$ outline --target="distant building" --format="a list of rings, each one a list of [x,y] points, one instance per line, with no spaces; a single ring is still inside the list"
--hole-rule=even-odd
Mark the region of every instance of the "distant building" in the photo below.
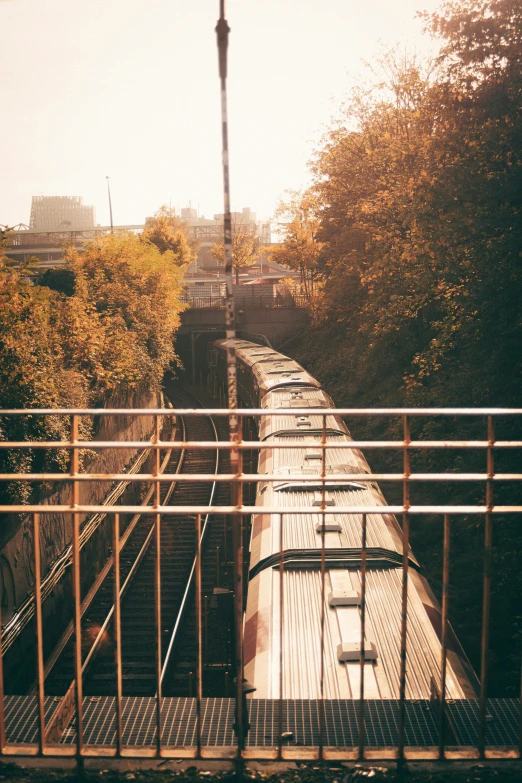
[[[181,209],[177,217],[186,224],[189,237],[197,243],[198,250],[197,259],[189,268],[189,274],[205,272],[218,273],[223,271],[224,262],[216,260],[211,253],[212,247],[216,244],[222,243],[224,238],[224,217],[222,213],[213,215],[213,219],[200,216],[198,210],[189,206]],[[247,228],[256,236],[262,246],[271,245],[271,239],[270,222],[256,221],[256,214],[248,207],[239,212],[232,212],[231,215],[233,232],[236,227]],[[262,265],[266,260],[266,255],[261,254],[258,264]],[[153,218],[147,217],[146,223]]]
[[[42,272],[47,266],[54,267],[63,265],[64,244],[74,244],[78,250],[82,250],[86,242],[91,241],[98,235],[123,232],[140,233],[144,225],[101,226],[95,224],[94,207],[84,205],[82,197],[57,197],[39,196],[32,198],[30,226],[20,224],[12,233],[7,255],[12,261],[20,263],[39,259]],[[209,218],[199,215],[199,211],[191,207],[182,208],[178,216],[187,226],[189,236],[198,247],[197,260],[189,266],[188,275],[204,273],[214,275],[223,273],[224,263],[215,259],[211,252],[213,245],[223,242],[224,227],[222,213]],[[248,228],[259,240],[261,247],[271,245],[270,223],[257,221],[256,214],[247,207],[240,212],[232,212],[232,228]],[[278,271],[269,260],[266,253],[262,252],[253,265],[261,273]],[[147,217],[145,225],[152,219]]]
[[[215,214],[212,219],[207,219],[202,216],[198,216],[197,211],[192,208],[181,209],[181,218],[188,226],[190,237],[198,241],[198,259],[191,267],[190,272],[209,271],[219,272],[223,270],[224,263],[214,259],[210,251],[214,244],[223,242],[223,234],[224,214]],[[243,208],[242,212],[231,212],[233,231],[235,226],[249,227],[253,234],[258,237],[262,245],[267,245],[271,243],[270,224],[256,221],[256,215],[248,208]]]
[[[198,211],[194,208],[189,207],[187,208],[182,208],[181,211],[181,219],[184,220],[188,220],[197,219],[198,217]]]
[[[33,196],[32,201],[30,219],[30,229],[38,231],[73,231],[94,229],[95,225],[95,212],[93,206],[83,205],[83,197],[57,196]]]

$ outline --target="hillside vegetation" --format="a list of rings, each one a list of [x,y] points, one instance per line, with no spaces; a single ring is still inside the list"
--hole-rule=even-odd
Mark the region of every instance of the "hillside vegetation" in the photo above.
[[[98,238],[81,253],[70,247],[66,252],[66,270],[48,271],[37,286],[25,279],[23,270],[14,271],[0,257],[0,408],[21,408],[97,407],[102,404],[109,394],[128,400],[130,391],[138,388],[159,389],[165,369],[176,360],[173,339],[180,322],[183,270],[192,257],[192,251],[181,225],[173,225],[173,220],[161,212],[148,226],[142,237],[118,234]],[[66,417],[24,417],[20,418],[0,417],[0,440],[58,440],[69,437],[69,423]],[[10,451],[0,451],[0,472],[55,470],[65,470],[70,456],[64,451]],[[14,482],[0,490],[4,496],[18,502],[29,501],[31,485]],[[83,417],[81,437],[90,435],[90,424]]]
[[[311,312],[312,326],[291,351],[323,383],[339,406],[522,406],[522,5],[511,0],[457,0],[443,4],[439,14],[424,17],[427,31],[442,39],[440,57],[426,64],[391,51],[361,88],[354,90],[315,155],[312,165],[315,183],[306,194],[292,194],[278,212],[286,221],[284,242],[276,251],[276,259],[301,270]],[[520,686],[522,525],[519,515],[494,519],[494,562],[491,658],[492,693],[516,695]],[[451,616],[477,670],[479,666],[484,521],[481,517],[453,518]],[[441,519],[425,518],[412,522],[413,547],[436,590],[441,586]],[[418,471],[486,470],[485,452],[417,453],[411,467]],[[478,417],[461,422],[432,419],[413,423],[413,435],[427,438],[447,435],[486,439],[486,420]],[[443,503],[484,501],[484,488],[471,483],[440,486],[416,486],[413,500]],[[349,423],[357,437],[400,436],[399,420],[365,422],[358,419]],[[497,471],[522,472],[520,452],[495,455]],[[520,487],[495,485],[496,503],[520,503]],[[496,425],[497,437],[521,437],[520,428],[502,417]],[[372,468],[402,468],[396,458],[371,454]],[[383,488],[389,500],[401,499],[392,486]]]

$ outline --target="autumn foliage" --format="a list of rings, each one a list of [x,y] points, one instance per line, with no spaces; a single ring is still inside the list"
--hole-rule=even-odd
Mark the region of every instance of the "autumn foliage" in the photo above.
[[[427,64],[394,52],[388,54],[361,87],[351,94],[339,118],[318,149],[313,162],[315,185],[293,205],[279,256],[296,269],[292,254],[324,284],[321,307],[325,320],[356,346],[360,366],[383,359],[388,365],[389,345],[393,345],[397,382],[396,400],[430,403],[504,404],[516,399],[522,378],[522,300],[520,296],[522,281],[522,79],[521,72],[522,5],[504,0],[447,2],[438,15],[424,17],[427,29],[444,39],[439,59]],[[301,219],[312,200],[314,207],[314,245],[301,229],[313,223]]]
[[[190,257],[190,251],[165,248],[163,252],[146,237],[120,234],[100,237],[80,253],[72,247],[66,251],[67,270],[45,275],[41,285],[33,285],[4,263],[0,271],[0,384],[3,408],[97,407],[110,394],[117,394],[120,400],[130,399],[129,394],[134,389],[159,389],[165,369],[176,360],[173,341],[180,319],[183,269]],[[63,417],[25,417],[0,419],[0,438],[6,440],[42,439],[58,440],[69,437],[67,420]],[[69,456],[63,451],[1,451],[2,472],[65,468]],[[29,498],[30,486],[11,484],[8,489],[10,496],[21,501]],[[89,435],[89,423],[82,418],[83,435]],[[177,247],[183,246],[183,239],[177,236]]]
[[[438,14],[423,16],[427,30],[442,39],[440,56],[429,63],[392,51],[372,68],[362,87],[353,91],[313,159],[314,184],[310,191],[291,201],[285,241],[278,255],[310,266],[323,287],[316,288],[315,305],[322,315],[294,347],[294,354],[325,386],[338,404],[353,407],[521,406],[522,365],[522,3],[511,0],[456,0],[444,3]],[[520,685],[520,652],[522,643],[520,551],[522,547],[521,520],[514,514],[494,517],[491,633],[489,654],[491,695],[517,695]],[[477,671],[480,667],[484,519],[479,516],[452,517],[450,617]],[[412,520],[411,536],[415,552],[434,589],[441,587],[442,518],[428,515]],[[486,472],[484,451],[451,452],[429,450],[412,455],[412,472]],[[484,504],[484,485],[463,482],[414,486],[412,503]],[[416,438],[485,439],[487,430],[484,416],[457,421],[412,418]],[[402,437],[399,418],[350,421],[353,433],[362,439]],[[497,482],[493,493],[496,505],[520,503],[520,487]],[[522,434],[514,419],[495,417],[496,438],[519,440]],[[519,454],[495,451],[495,472],[519,473]],[[402,466],[392,453],[370,455],[373,470],[402,471]],[[303,205],[314,202],[314,249],[309,234],[301,232]],[[402,501],[393,486],[382,486],[389,500]]]

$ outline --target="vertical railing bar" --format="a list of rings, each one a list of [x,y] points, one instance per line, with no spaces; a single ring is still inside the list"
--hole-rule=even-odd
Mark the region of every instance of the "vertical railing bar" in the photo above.
[[[485,517],[484,548],[483,597],[481,655],[480,701],[479,712],[478,747],[480,757],[484,759],[486,739],[487,692],[488,684],[488,658],[491,588],[492,532],[493,485],[494,469],[494,463],[493,452],[495,439],[493,417],[487,416],[487,433],[488,437],[487,458],[486,504],[487,511]]]
[[[324,755],[324,733],[325,727],[324,704],[324,690],[325,668],[324,656],[325,642],[325,621],[326,617],[325,610],[325,536],[326,516],[325,512],[326,506],[326,416],[322,415],[322,424],[321,447],[322,451],[321,470],[321,484],[322,488],[321,511],[321,604],[320,627],[320,695],[319,718],[319,759],[322,760]]]
[[[35,582],[35,610],[37,645],[37,678],[38,700],[39,744],[39,754],[43,756],[45,748],[45,692],[44,685],[45,677],[44,664],[43,641],[42,599],[41,590],[41,560],[40,537],[40,515],[34,512],[33,517],[34,570]]]
[[[78,765],[82,769],[83,739],[83,698],[82,665],[81,609],[81,585],[80,562],[80,513],[73,511],[73,549],[72,553],[73,565],[74,622],[75,636],[74,661],[75,675],[76,716],[77,738],[76,746]],[[78,438],[78,415],[73,414],[71,418],[71,468],[72,490],[72,510],[76,509],[79,504],[79,483],[76,479],[79,469],[79,454],[76,445]]]
[[[359,706],[359,746],[358,753],[360,761],[364,759],[365,729],[364,689],[365,669],[365,646],[366,598],[367,540],[367,517],[365,513],[362,516],[362,541],[361,564],[361,638],[360,661],[360,683]]]
[[[3,635],[2,614],[1,610],[2,606],[2,596],[0,592],[0,755],[4,755],[5,751],[6,743],[5,717],[4,688],[3,656]],[[5,590],[5,586],[2,580],[1,588]]]
[[[522,758],[522,656],[521,659],[521,666],[520,683],[519,706],[519,758]]]
[[[122,745],[122,654],[120,582],[121,580],[120,563],[120,517],[119,513],[114,513],[113,532],[114,576],[114,613],[115,647],[116,683],[116,744],[117,756],[121,757]]]
[[[237,696],[238,702],[237,713],[239,717],[238,728],[238,758],[242,759],[242,752],[244,748],[247,733],[249,729],[249,722],[246,696],[244,692],[243,635],[243,602],[244,598],[243,569],[243,546],[244,522],[242,514],[235,514],[233,518],[233,528],[236,533],[236,543],[234,547],[234,554],[236,577],[236,608],[237,652]],[[243,503],[243,484],[237,480],[242,473],[243,465],[243,452],[239,449],[235,449],[233,445],[231,450],[236,452],[236,463],[237,467],[233,481],[233,503],[239,508]],[[242,420],[237,416],[237,443],[241,445],[242,435]]]
[[[441,678],[440,701],[439,724],[439,758],[444,760],[445,754],[445,729],[446,695],[447,657],[448,606],[449,576],[450,534],[450,518],[447,513],[444,518],[443,553],[443,573],[442,596],[441,641]]]
[[[203,639],[204,661],[208,666],[209,660],[209,636],[208,629],[209,607],[209,599],[208,595],[204,595],[203,614],[203,620],[204,624],[203,635]]]
[[[408,591],[409,545],[409,519],[410,497],[410,485],[409,481],[410,471],[410,463],[408,447],[411,441],[408,415],[404,415],[403,420],[403,527],[402,543],[403,547],[402,570],[403,571],[401,605],[400,659],[400,682],[399,705],[398,746],[398,757],[400,761],[404,761],[405,729],[405,706],[406,684],[407,640],[407,613]]]
[[[162,722],[161,718],[162,692],[161,672],[162,668],[162,635],[161,612],[161,513],[156,513],[155,518],[155,618],[156,640],[156,662],[157,682],[156,705],[156,722],[157,726],[156,741],[157,756],[161,756]],[[157,509],[161,504],[161,486],[159,478],[161,470],[160,450],[158,445],[160,440],[160,431],[161,427],[159,414],[154,416],[154,441],[155,447],[154,474],[155,478],[154,483],[154,505]]]
[[[278,759],[282,760],[283,707],[283,636],[284,628],[283,624],[284,602],[284,569],[283,546],[283,514],[279,514],[279,588],[280,592],[279,599],[279,635],[280,639],[279,660],[279,693],[278,716]]]
[[[196,694],[196,715],[197,721],[196,725],[197,739],[197,757],[201,758],[202,738],[202,726],[201,717],[203,686],[203,654],[202,631],[202,585],[201,562],[201,514],[196,515],[196,531],[197,541],[196,564],[196,582],[195,586],[196,594],[196,619],[197,651]]]
[[[3,657],[3,651],[2,647],[3,639],[3,632],[1,608],[2,603],[0,594],[0,755],[4,755],[6,743],[5,718],[4,689]],[[3,589],[5,589],[4,585],[2,584]]]

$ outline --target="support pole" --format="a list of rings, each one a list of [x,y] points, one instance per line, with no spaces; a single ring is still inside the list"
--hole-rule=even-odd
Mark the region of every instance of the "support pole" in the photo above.
[[[239,417],[233,412],[238,408],[237,391],[237,377],[235,343],[236,337],[236,325],[233,284],[232,225],[231,221],[230,200],[227,99],[227,58],[229,27],[225,17],[225,0],[220,0],[220,16],[216,27],[219,62],[219,71],[221,98],[222,142],[223,189],[224,201],[224,251],[226,286],[226,306],[225,310],[227,347],[227,388],[228,394],[230,454],[231,472],[239,476],[241,472],[241,461],[238,446],[241,436]],[[236,702],[234,727],[238,741],[238,760],[241,760],[246,730],[243,691],[243,551],[242,518],[240,513],[234,513],[232,519],[234,567],[235,639]],[[231,504],[239,509],[242,503],[242,484],[238,481],[231,481]]]

